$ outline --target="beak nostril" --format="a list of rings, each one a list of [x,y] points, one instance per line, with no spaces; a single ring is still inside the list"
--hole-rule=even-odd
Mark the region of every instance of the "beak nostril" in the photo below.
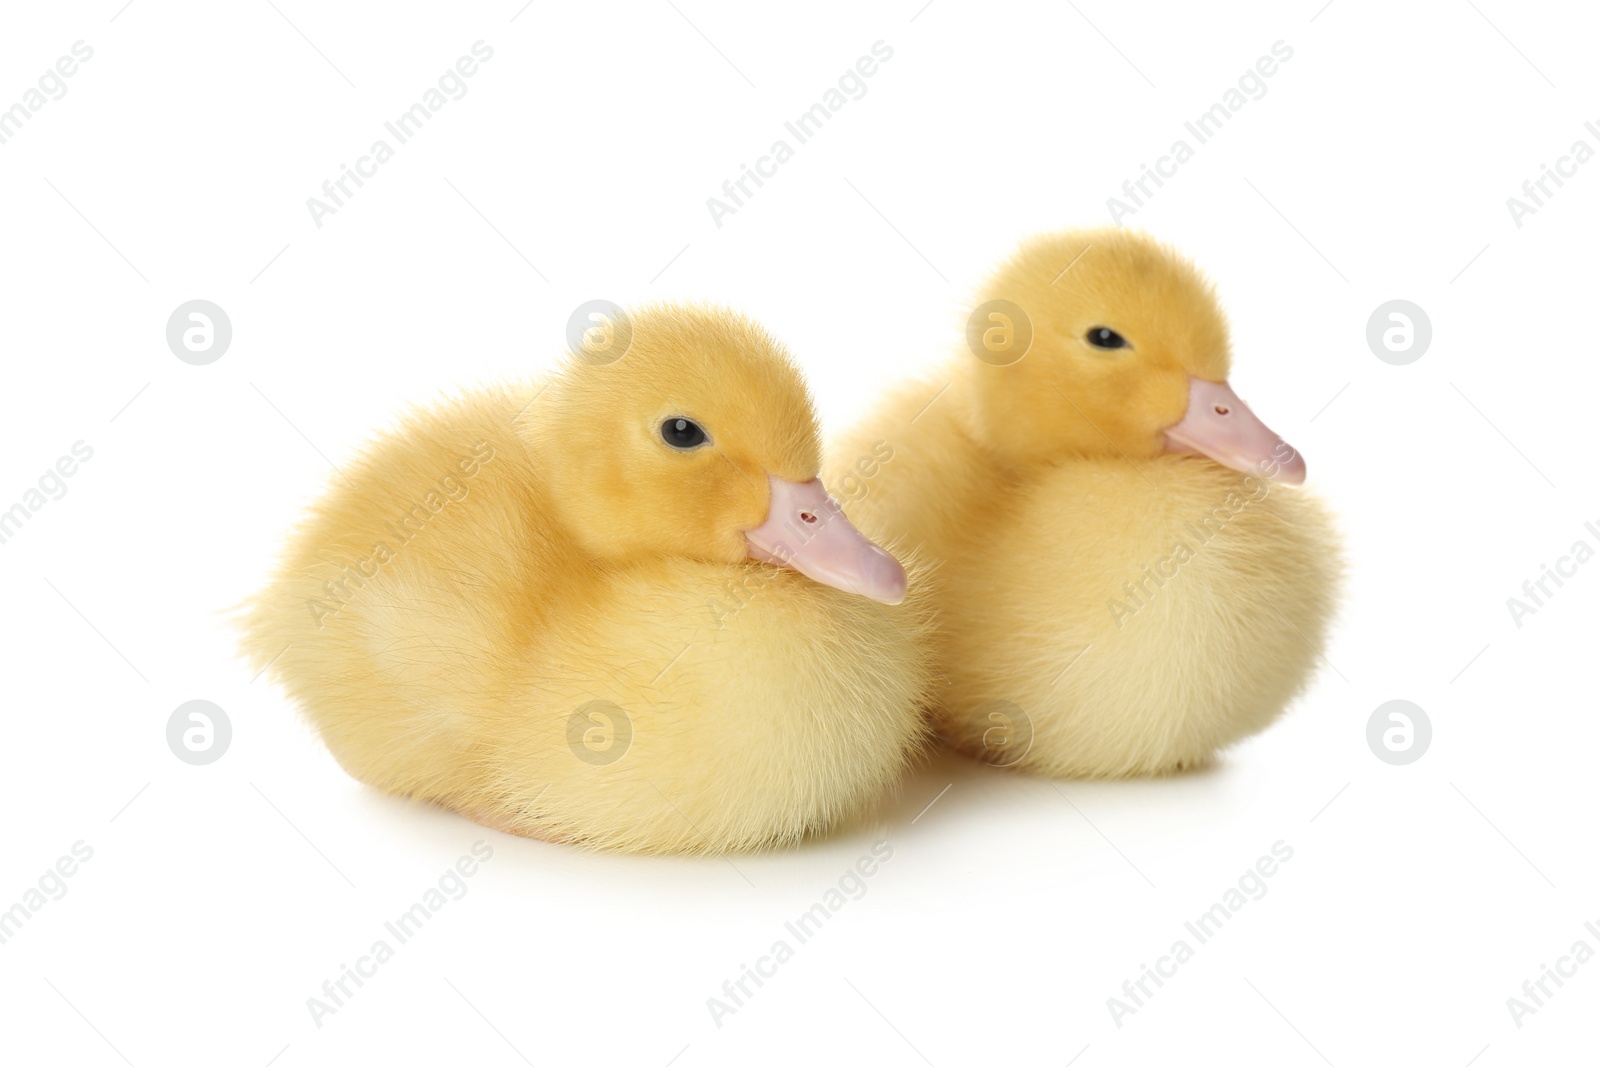
[[[803,511],[798,514],[802,521],[808,524],[814,524],[818,521],[816,516],[813,512],[807,511]]]
[[[1216,404],[1214,408],[1215,413],[1221,416],[1225,416],[1230,413],[1230,409],[1226,405],[1220,404]]]

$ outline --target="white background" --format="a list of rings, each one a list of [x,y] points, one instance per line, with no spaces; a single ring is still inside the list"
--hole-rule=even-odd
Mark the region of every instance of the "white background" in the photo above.
[[[0,952],[0,1053],[7,1061],[100,1064],[536,1063],[1335,1064],[1571,1063],[1593,1059],[1600,962],[1589,963],[1518,1029],[1505,1002],[1600,922],[1594,661],[1600,562],[1588,564],[1518,629],[1505,602],[1600,522],[1594,472],[1596,160],[1517,228],[1505,202],[1600,119],[1594,16],[1580,5],[1346,0],[1215,5],[932,3],[756,5],[679,0],[620,5],[215,3],[103,0],[8,8],[0,38],[0,107],[12,105],[78,39],[95,55],[0,151],[4,379],[0,509],[11,506],[79,439],[95,454],[0,552],[5,701],[0,909],[17,902],[80,839],[94,855]],[[1339,625],[1313,689],[1275,726],[1203,774],[1156,782],[1050,783],[940,756],[904,783],[870,826],[780,853],[711,860],[597,856],[504,836],[367,791],[340,772],[281,695],[239,663],[222,613],[258,586],[295,512],[372,431],[445,388],[534,372],[555,359],[569,312],[584,300],[706,299],[746,309],[791,346],[809,372],[828,427],[842,429],[886,386],[955,352],[971,287],[1017,239],[1044,228],[1108,221],[1106,202],[1281,39],[1294,57],[1130,222],[1180,245],[1215,277],[1236,329],[1235,386],[1310,461],[1310,484],[1341,516],[1352,564]],[[495,850],[468,888],[319,1029],[305,1005],[480,838]],[[305,204],[481,38],[495,56],[347,205],[316,228]],[[1280,839],[1295,852],[1255,899],[1119,1029],[1106,1004]],[[894,57],[720,229],[704,204],[881,39]],[[737,1013],[716,1026],[706,1006],[882,837],[894,858]],[[177,704],[199,697],[226,708],[235,736],[220,762],[192,768],[168,752],[164,725]],[[1364,341],[1371,310],[1394,297],[1418,302],[1433,320],[1432,348],[1409,367],[1380,363]],[[165,346],[168,314],[195,297],[220,303],[233,322],[233,346],[209,367],[183,364]],[[1389,767],[1367,749],[1368,715],[1396,697],[1425,708],[1435,739],[1418,763]]]

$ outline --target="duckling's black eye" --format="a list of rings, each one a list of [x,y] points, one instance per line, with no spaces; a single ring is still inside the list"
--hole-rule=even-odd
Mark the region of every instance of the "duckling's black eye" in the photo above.
[[[697,423],[682,417],[672,417],[664,421],[661,427],[661,435],[666,444],[676,449],[690,450],[706,443],[708,439],[706,433]]]
[[[1090,328],[1086,335],[1086,340],[1095,347],[1105,349],[1117,349],[1128,347],[1128,343],[1121,335],[1110,329],[1102,326]]]

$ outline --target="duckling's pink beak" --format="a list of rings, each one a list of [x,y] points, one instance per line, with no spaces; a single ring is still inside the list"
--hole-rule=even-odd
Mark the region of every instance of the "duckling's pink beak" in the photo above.
[[[768,518],[759,526],[746,532],[750,558],[792,568],[823,584],[891,605],[903,602],[908,582],[903,567],[887,552],[869,540],[846,519],[839,505],[831,499],[820,480],[797,483],[769,476],[771,494]]]
[[[1256,474],[1292,485],[1302,484],[1307,474],[1304,458],[1262,422],[1227,384],[1190,377],[1188,410],[1180,422],[1166,431],[1166,444],[1169,451],[1202,455],[1235,470]]]

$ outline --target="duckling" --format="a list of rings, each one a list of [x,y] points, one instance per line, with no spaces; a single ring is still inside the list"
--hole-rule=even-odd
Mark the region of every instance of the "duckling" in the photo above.
[[[936,658],[947,681],[935,713],[935,729],[949,745],[988,762],[1054,776],[1104,777],[1163,774],[1208,763],[1219,749],[1267,727],[1305,686],[1321,654],[1341,569],[1339,544],[1326,508],[1303,489],[1305,460],[1255,416],[1228,384],[1231,357],[1228,327],[1211,286],[1188,261],[1145,235],[1112,228],[1055,234],[1026,242],[983,287],[965,352],[936,378],[904,386],[830,453],[837,458],[858,455],[868,442],[887,442],[894,453],[851,509],[864,531],[926,555],[938,569]]]
[[[413,414],[354,461],[294,534],[276,576],[245,610],[245,650],[289,691],[346,772],[381,791],[432,801],[503,832],[591,847],[646,852],[716,852],[790,843],[855,813],[892,783],[926,735],[927,621],[897,560],[859,533],[821,484],[818,421],[802,377],[786,351],[757,325],[727,310],[657,305],[626,318],[627,351],[613,362],[576,351],[546,382],[483,389]]]

